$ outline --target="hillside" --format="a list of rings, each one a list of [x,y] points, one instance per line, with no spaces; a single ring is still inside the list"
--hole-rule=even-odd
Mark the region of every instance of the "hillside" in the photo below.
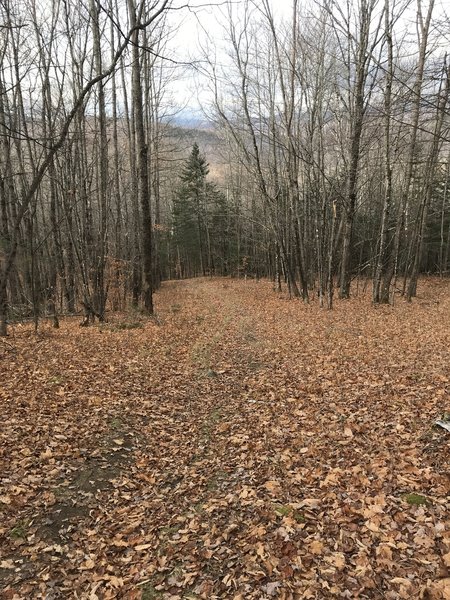
[[[426,281],[421,295],[413,304],[373,308],[364,296],[338,303],[333,313],[274,294],[268,282],[199,279],[165,283],[155,296],[157,317],[149,319],[117,314],[102,326],[79,330],[77,321],[65,320],[60,331],[45,329],[36,337],[28,327],[13,327],[10,340],[1,342],[0,382],[0,452],[2,479],[0,491],[0,575],[3,598],[162,599],[220,599],[246,600],[314,598],[446,599],[449,592],[450,544],[448,502],[449,433],[432,425],[449,407],[449,282]]]

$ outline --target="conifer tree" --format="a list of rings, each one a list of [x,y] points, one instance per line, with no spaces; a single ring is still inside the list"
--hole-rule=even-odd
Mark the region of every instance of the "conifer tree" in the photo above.
[[[206,178],[209,172],[209,166],[204,156],[201,154],[197,143],[195,143],[190,154],[183,167],[180,177],[180,185],[174,197],[173,210],[173,229],[180,272],[182,276],[200,274],[204,275],[211,266],[209,261],[207,219],[206,194],[207,189]]]
[[[172,225],[177,276],[182,277],[211,274],[226,275],[230,273],[233,253],[236,249],[230,232],[235,230],[231,226],[232,218],[226,197],[215,184],[206,180],[209,173],[209,166],[205,158],[200,152],[198,145],[194,144],[193,148],[182,169],[180,177],[180,183],[173,199]]]

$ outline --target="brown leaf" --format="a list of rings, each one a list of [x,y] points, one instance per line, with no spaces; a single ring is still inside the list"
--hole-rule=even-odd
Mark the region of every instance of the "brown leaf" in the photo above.
[[[311,553],[315,555],[319,555],[323,554],[324,548],[324,546],[322,542],[317,540],[315,540],[308,545],[308,549]]]

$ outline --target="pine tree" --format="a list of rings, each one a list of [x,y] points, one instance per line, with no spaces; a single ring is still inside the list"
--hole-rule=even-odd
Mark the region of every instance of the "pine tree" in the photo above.
[[[209,255],[207,242],[209,235],[207,228],[206,185],[206,178],[209,172],[209,166],[204,156],[201,154],[197,143],[195,143],[190,154],[183,167],[180,177],[180,185],[175,195],[173,205],[173,227],[177,256],[179,276],[205,274],[210,267]]]
[[[236,253],[236,246],[234,234],[235,229],[232,226],[233,218],[225,195],[213,184],[207,182],[207,193],[211,227],[211,255],[214,267],[214,272],[223,276],[229,275],[231,268],[231,263]]]
[[[179,277],[212,274],[226,275],[230,272],[231,255],[235,249],[235,244],[230,237],[230,229],[231,217],[226,197],[217,187],[214,183],[207,181],[209,166],[205,158],[200,152],[198,145],[194,144],[192,150],[181,171],[180,182],[173,201],[172,225],[175,248],[174,257],[176,264],[176,272]]]

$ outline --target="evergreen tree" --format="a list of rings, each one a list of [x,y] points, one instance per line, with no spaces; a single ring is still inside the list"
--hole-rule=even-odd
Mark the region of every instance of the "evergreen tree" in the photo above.
[[[183,167],[180,177],[180,184],[173,201],[173,228],[176,251],[176,257],[178,276],[196,275],[200,273],[204,275],[211,268],[208,249],[208,241],[206,195],[207,190],[206,179],[209,172],[209,167],[205,157],[201,154],[197,143],[195,143],[190,154]]]
[[[172,224],[174,246],[173,258],[175,262],[175,271],[178,277],[212,274],[228,275],[230,271],[231,257],[236,251],[236,245],[233,241],[231,232],[236,230],[231,227],[232,219],[226,197],[217,187],[214,183],[207,181],[209,167],[205,158],[200,152],[198,145],[194,144],[193,148],[182,169],[180,177],[180,183],[173,200]]]
[[[229,274],[231,270],[231,263],[236,253],[236,245],[233,233],[236,230],[231,227],[234,220],[228,205],[227,198],[214,184],[207,183],[207,194],[210,213],[211,227],[211,254],[215,273],[225,276]]]

